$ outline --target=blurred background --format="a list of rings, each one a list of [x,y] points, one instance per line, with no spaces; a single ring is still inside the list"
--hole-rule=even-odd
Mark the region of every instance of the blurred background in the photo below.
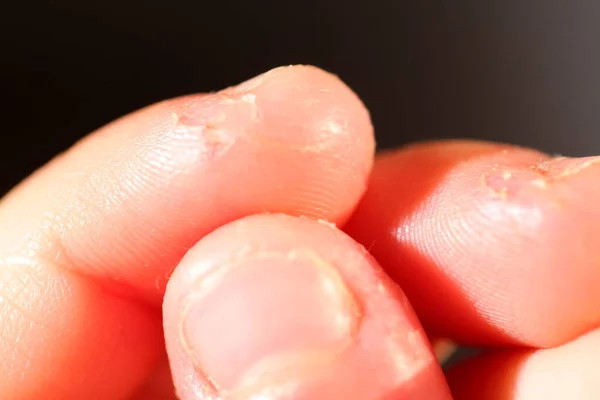
[[[525,2],[508,0],[406,0],[202,1],[111,0],[93,1],[66,0],[11,3],[11,11],[0,12],[0,130],[0,195],[39,166],[84,135],[118,117],[156,101],[193,92],[214,90],[236,83],[277,65],[299,63],[314,64],[338,74],[359,94],[371,111],[380,148],[433,138],[467,137],[516,143],[567,155],[600,155],[600,2],[589,0],[530,0]]]

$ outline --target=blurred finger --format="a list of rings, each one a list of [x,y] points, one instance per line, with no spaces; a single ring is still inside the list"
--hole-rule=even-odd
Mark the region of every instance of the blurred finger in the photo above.
[[[557,348],[531,351],[520,350],[495,352],[466,361],[449,371],[448,378],[455,400],[469,400],[473,399],[490,400],[560,400],[564,399],[593,400],[600,398],[600,382],[598,378],[598,360],[600,356],[600,331],[596,330],[567,344]]]
[[[380,156],[376,163],[368,192],[346,230],[373,253],[390,275],[403,287],[429,332],[463,342],[481,344],[520,344],[545,347],[561,344],[600,325],[600,233],[600,158],[553,158],[533,150],[487,143],[457,141],[421,144]]]
[[[166,356],[165,359],[148,375],[143,383],[128,400],[178,400],[174,389],[172,376]]]
[[[219,397],[230,399],[268,398],[273,400],[284,399],[449,399],[446,384],[423,330],[399,288],[390,281],[363,249],[331,225],[280,215],[250,216],[219,229],[203,239],[186,256],[169,282],[163,308],[168,353],[179,396],[184,400]]]

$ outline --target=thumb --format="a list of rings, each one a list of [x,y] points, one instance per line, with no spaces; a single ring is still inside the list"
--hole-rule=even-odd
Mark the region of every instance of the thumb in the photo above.
[[[182,400],[223,398],[230,399],[348,399],[451,399],[443,375],[422,328],[402,292],[380,269],[364,249],[332,226],[305,219],[279,215],[258,215],[239,220],[219,229],[203,239],[183,259],[168,284],[163,310],[167,349],[178,394]]]

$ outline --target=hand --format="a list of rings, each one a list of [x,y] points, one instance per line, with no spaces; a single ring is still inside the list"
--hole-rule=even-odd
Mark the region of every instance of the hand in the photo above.
[[[214,94],[189,96],[154,105],[114,122],[86,138],[14,189],[0,205],[0,399],[173,399],[173,380],[180,399],[343,399],[347,400],[450,399],[449,386],[456,400],[600,399],[596,362],[600,351],[600,267],[600,169],[596,159],[551,158],[536,151],[496,144],[462,141],[420,144],[377,156],[373,164],[374,142],[368,113],[355,95],[334,76],[308,66],[276,69],[243,85]],[[427,337],[491,347],[492,351],[457,366],[444,377]]]

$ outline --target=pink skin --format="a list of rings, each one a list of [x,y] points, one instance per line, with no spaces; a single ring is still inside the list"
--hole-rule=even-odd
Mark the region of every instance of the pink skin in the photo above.
[[[13,225],[22,230],[38,229],[36,225],[52,223],[53,235],[63,237],[59,248],[48,242],[45,257],[55,259],[75,272],[98,278],[113,291],[129,296],[142,297],[156,305],[160,304],[169,273],[189,248],[203,236],[223,224],[250,214],[271,211],[321,218],[340,223],[347,219],[365,188],[365,183],[372,164],[374,148],[373,134],[368,113],[358,98],[336,77],[312,67],[277,68],[240,86],[214,94],[190,96],[157,104],[109,125],[71,150],[68,163],[57,163],[44,173],[69,177],[63,181],[51,180],[53,188],[44,193],[46,204],[56,203],[58,210],[51,210],[53,221],[48,221],[48,215],[33,214]],[[12,229],[2,238],[8,246],[23,247],[24,243],[10,243],[22,238]],[[19,197],[19,201],[38,201],[29,195]],[[43,180],[36,187],[43,187]]]
[[[127,398],[148,381],[165,349],[159,309],[169,274],[191,246],[216,227],[244,216],[267,211],[310,216],[341,223],[349,216],[363,192],[373,159],[374,142],[368,113],[358,98],[338,78],[315,67],[280,68],[241,86],[216,94],[198,95],[162,102],[120,119],[94,133],[25,181],[0,202],[0,349],[0,359],[14,361],[1,365],[0,399],[96,399],[107,400]]]
[[[180,397],[184,400],[221,396],[225,399],[265,398],[271,400],[296,399],[449,399],[442,373],[421,326],[401,291],[385,274],[362,247],[330,225],[282,215],[265,215],[245,218],[221,228],[201,240],[186,256],[177,268],[169,283],[163,309],[167,347],[171,364],[177,370],[175,383]]]
[[[378,156],[366,195],[353,215],[366,186],[373,160],[374,141],[368,113],[358,98],[336,77],[312,67],[280,68],[236,87],[212,94],[187,96],[148,107],[102,128],[34,174],[0,202],[0,378],[0,399],[164,400],[174,398],[173,380],[183,400],[248,399],[259,400],[350,399],[450,399],[449,391],[420,322],[434,341],[446,347],[447,339],[513,348],[491,352],[448,372],[447,378],[457,400],[476,398],[482,400],[597,399],[598,331],[579,336],[600,326],[599,158],[556,159],[532,150],[475,142],[443,142],[418,145]],[[340,232],[332,223],[342,226],[353,239]]]
[[[552,158],[540,152],[506,145],[458,141],[421,144],[378,157],[367,195],[345,230],[370,249],[389,274],[401,284],[427,330],[437,335],[472,344],[489,345],[522,345],[536,347],[549,347],[562,344],[598,326],[600,322],[600,282],[598,224],[600,213],[595,205],[600,203],[600,187],[597,183],[600,165],[600,158]],[[403,188],[411,188],[410,196]],[[444,299],[444,306],[440,308],[440,299]]]

